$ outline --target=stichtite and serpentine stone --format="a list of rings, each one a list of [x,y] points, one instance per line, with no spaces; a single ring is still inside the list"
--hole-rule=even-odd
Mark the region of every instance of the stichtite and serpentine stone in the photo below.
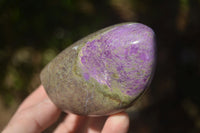
[[[106,28],[89,35],[86,37],[74,43],[63,51],[45,67],[41,73],[41,81],[50,99],[61,109],[66,112],[70,112],[81,115],[107,115],[119,112],[131,106],[136,99],[140,96],[149,85],[151,81],[155,64],[155,36],[152,29],[140,23],[123,23],[112,26]]]

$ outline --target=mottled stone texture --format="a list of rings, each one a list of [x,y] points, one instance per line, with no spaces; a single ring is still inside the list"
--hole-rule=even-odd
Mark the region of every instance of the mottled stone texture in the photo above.
[[[150,83],[155,63],[155,46],[154,33],[151,28],[139,23],[124,23],[115,25],[96,32],[78,41],[63,51],[42,70],[41,75],[41,81],[49,96],[54,103],[65,111],[75,113],[81,115],[105,115],[115,113],[123,110],[131,105],[144,91]]]

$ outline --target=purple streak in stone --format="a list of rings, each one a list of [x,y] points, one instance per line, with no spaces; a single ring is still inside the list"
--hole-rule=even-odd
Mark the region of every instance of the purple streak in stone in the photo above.
[[[146,86],[150,81],[151,74],[152,74],[155,57],[155,50],[154,33],[152,29],[142,24],[136,23],[131,23],[122,25],[115,27],[104,33],[100,35],[96,38],[91,41],[88,41],[84,47],[83,46],[79,54],[80,62],[79,60],[79,65],[83,72],[83,76],[87,82],[91,77],[100,83],[100,84],[104,84],[108,86],[111,90],[116,88],[113,87],[119,86],[120,91],[130,96],[139,95],[146,87]]]

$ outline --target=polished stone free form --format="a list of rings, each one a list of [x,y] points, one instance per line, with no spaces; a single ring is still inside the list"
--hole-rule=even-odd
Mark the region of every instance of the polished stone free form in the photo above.
[[[155,46],[154,33],[151,28],[139,23],[123,23],[117,25],[111,26],[96,32],[76,42],[64,50],[43,69],[41,73],[41,81],[50,99],[61,109],[66,112],[70,112],[81,115],[106,115],[116,113],[121,111],[132,105],[137,98],[147,89],[151,81],[155,63]]]

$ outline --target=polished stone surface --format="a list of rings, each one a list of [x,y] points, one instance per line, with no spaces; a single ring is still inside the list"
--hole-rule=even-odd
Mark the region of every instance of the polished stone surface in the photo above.
[[[151,81],[155,64],[155,36],[152,29],[140,23],[121,23],[123,24],[114,25],[96,32],[78,41],[63,51],[42,70],[41,77],[42,83],[52,101],[59,107],[65,111],[83,115],[105,115],[119,112],[132,105],[135,100],[147,89]]]

